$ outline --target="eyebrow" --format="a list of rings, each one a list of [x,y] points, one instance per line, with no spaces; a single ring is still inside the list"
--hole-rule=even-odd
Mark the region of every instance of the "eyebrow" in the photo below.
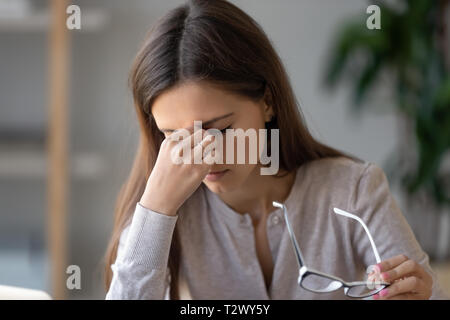
[[[206,126],[207,125],[215,122],[222,119],[229,117],[235,113],[233,112],[226,114],[209,120],[204,122],[202,122],[202,126]],[[164,129],[160,129],[160,131],[165,132],[172,132],[176,130],[174,129],[168,129],[162,128]],[[193,128],[193,126],[192,126],[188,128],[185,128],[189,130]]]

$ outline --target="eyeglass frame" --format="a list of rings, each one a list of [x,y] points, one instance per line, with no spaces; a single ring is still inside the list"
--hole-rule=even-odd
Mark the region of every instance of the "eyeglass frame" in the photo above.
[[[374,289],[370,294],[355,296],[348,294],[351,288],[364,285],[364,286],[368,286],[368,281],[360,281],[348,282],[338,277],[309,268],[305,265],[303,256],[288,218],[287,209],[285,205],[274,200],[272,203],[274,207],[282,208],[293,247],[299,268],[298,285],[308,291],[316,293],[327,293],[335,291],[343,287],[345,295],[352,298],[364,298],[371,297],[390,285],[388,282],[375,282],[379,287]],[[345,216],[357,220],[363,227],[369,238],[377,263],[380,263],[381,261],[378,251],[368,228],[364,221],[357,216],[341,209],[334,207],[333,210],[335,214]],[[319,290],[315,290],[308,288],[303,285],[303,280],[309,275],[314,275],[334,280],[327,288]],[[340,286],[336,286],[336,281],[339,282]],[[330,288],[333,283],[335,285]]]

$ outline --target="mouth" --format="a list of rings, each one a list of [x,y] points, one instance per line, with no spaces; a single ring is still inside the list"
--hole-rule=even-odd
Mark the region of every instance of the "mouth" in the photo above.
[[[205,179],[207,179],[209,181],[216,181],[223,177],[229,170],[230,169],[225,169],[221,171],[218,171],[210,172],[206,175]]]

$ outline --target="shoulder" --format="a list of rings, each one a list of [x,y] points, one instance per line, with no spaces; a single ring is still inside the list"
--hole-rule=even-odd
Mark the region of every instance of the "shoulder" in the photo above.
[[[359,198],[364,198],[368,194],[372,194],[378,192],[389,192],[389,185],[385,174],[382,168],[373,162],[365,161],[358,161],[350,158],[342,157],[334,157],[332,158],[324,158],[308,162],[298,169],[302,179],[311,189],[332,190],[332,193],[337,193],[351,201],[355,201]]]
[[[356,182],[365,174],[369,171],[375,170],[376,171],[383,171],[378,166],[371,162],[365,161],[358,161],[350,158],[342,157],[330,157],[326,158],[323,158],[311,161],[305,164],[300,168],[303,172],[304,176],[315,180],[322,179],[331,179],[337,183],[344,181],[348,183],[351,182]]]

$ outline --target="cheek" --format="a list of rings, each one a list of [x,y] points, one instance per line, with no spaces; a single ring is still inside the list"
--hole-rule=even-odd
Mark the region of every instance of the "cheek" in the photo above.
[[[230,167],[231,173],[233,173],[229,176],[232,177],[235,181],[239,181],[239,183],[246,181],[248,177],[255,168],[257,164],[235,164]]]

